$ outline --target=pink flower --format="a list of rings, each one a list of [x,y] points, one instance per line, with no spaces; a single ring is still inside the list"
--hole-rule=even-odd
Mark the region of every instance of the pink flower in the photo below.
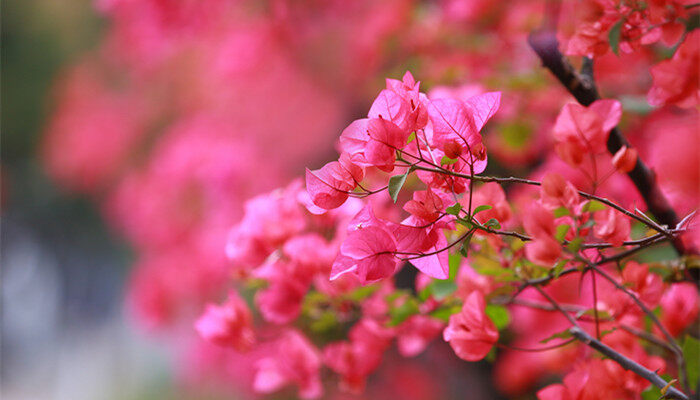
[[[414,315],[402,323],[398,330],[397,342],[399,353],[405,357],[413,357],[423,352],[428,345],[444,328],[444,323],[434,318],[423,315]]]
[[[413,199],[407,202],[406,203],[403,208],[408,212],[426,224],[433,222],[438,219],[441,213],[445,210],[445,205],[440,195],[434,192],[429,187],[424,191],[417,191],[413,193]]]
[[[579,203],[579,194],[575,186],[567,181],[558,173],[547,173],[544,177],[542,181],[541,191],[540,191],[542,203],[551,209],[555,209],[561,207],[565,207],[570,210],[574,210]]]
[[[312,201],[315,205],[324,209],[333,209],[338,207],[346,201],[350,192],[357,186],[357,182],[351,172],[344,165],[337,161],[333,161],[325,165],[321,169],[313,171],[306,169],[306,186]]]
[[[483,296],[480,292],[474,291],[465,301],[461,312],[451,316],[449,322],[443,333],[444,340],[450,343],[451,346],[459,358],[468,361],[477,361],[483,359],[489,352],[498,339],[499,335],[493,323],[485,313],[485,302]]]
[[[377,225],[361,227],[351,232],[341,246],[340,253],[333,265],[330,279],[335,279],[342,274],[352,272],[358,276],[363,284],[374,282],[390,276],[394,273],[397,263],[393,255],[397,250],[397,244],[396,240],[390,231],[384,227]]]
[[[538,400],[586,400],[609,399],[638,399],[642,390],[649,385],[646,381],[640,384],[639,379],[634,373],[625,370],[617,363],[609,359],[603,360],[594,358],[576,365],[572,371],[564,377],[564,384],[553,384],[537,392]]]
[[[533,239],[525,244],[525,251],[528,259],[538,264],[548,266],[552,266],[561,254],[561,246],[554,237],[556,231],[554,219],[554,215],[540,203],[536,202],[531,205],[523,217],[523,223],[526,231]]]
[[[584,155],[606,152],[606,144],[609,133],[619,122],[622,114],[621,104],[615,100],[598,100],[586,107],[573,102],[565,105],[557,118],[554,128],[555,148],[558,154],[564,161],[573,166],[578,166],[583,160]]]
[[[338,342],[331,343],[324,348],[324,358],[326,365],[335,372],[341,375],[341,389],[355,393],[360,393],[364,388],[367,376],[379,366],[384,352],[390,344],[394,331],[383,328],[375,320],[364,319],[352,327],[349,335],[350,341]]]
[[[653,77],[653,85],[648,94],[647,98],[650,104],[656,106],[671,104],[686,108],[692,108],[700,102],[700,31],[694,30],[689,32],[684,41],[678,48],[672,58],[661,62],[651,68],[651,73]]]
[[[483,223],[493,218],[502,223],[510,219],[511,213],[511,209],[506,197],[505,193],[501,186],[496,182],[488,182],[479,187],[474,193],[472,201],[474,208],[483,205],[488,205],[493,207],[491,209],[479,212],[475,217]],[[463,197],[462,204],[469,203]]]
[[[535,238],[535,239],[525,244],[525,253],[528,259],[539,265],[546,266],[553,266],[560,257],[562,252],[560,243],[551,237],[545,236],[544,237]]]
[[[637,161],[638,155],[637,151],[633,148],[629,148],[626,146],[622,146],[615,154],[613,157],[612,162],[614,166],[618,171],[623,173],[627,173],[633,170],[635,166]]]
[[[256,372],[253,385],[255,390],[260,393],[272,393],[289,384],[293,384],[299,387],[299,397],[305,399],[312,399],[320,397],[323,392],[320,376],[321,361],[317,349],[300,332],[291,329],[284,332],[276,342],[269,356],[261,359],[256,365]]]
[[[697,319],[699,311],[700,297],[694,284],[690,283],[674,283],[664,294],[661,300],[662,315],[661,322],[672,335],[677,336],[692,323]]]
[[[428,120],[428,114],[426,105],[427,99],[425,95],[419,92],[420,82],[416,82],[411,73],[407,71],[404,75],[401,81],[390,79],[386,80],[387,89],[390,89],[400,96],[407,106],[408,111],[402,121],[396,122],[402,128],[409,132],[415,131],[419,129],[423,129],[427,124]]]
[[[548,237],[552,237],[555,235],[556,231],[554,219],[554,215],[539,202],[533,202],[523,215],[523,224],[526,232],[535,238]]]
[[[639,296],[642,301],[653,308],[659,303],[664,293],[664,285],[661,276],[649,272],[649,266],[630,261],[625,264],[622,274],[623,281],[631,287]]]
[[[235,291],[231,291],[226,301],[222,305],[208,304],[203,315],[195,322],[195,328],[202,338],[206,340],[222,346],[231,346],[238,350],[246,350],[254,343],[254,333],[252,329],[252,319],[250,311],[244,301]]]
[[[291,322],[297,318],[301,311],[301,305],[309,286],[309,282],[305,282],[285,273],[281,273],[272,278],[270,285],[257,293],[255,298],[256,304],[265,320],[277,324],[286,324]]]
[[[479,132],[488,120],[493,116],[500,106],[500,92],[492,92],[470,98],[466,102],[451,98],[440,98],[430,102],[429,115],[433,125],[433,139],[438,148],[452,155],[470,154],[464,159],[474,169],[474,173],[482,173],[486,166],[486,154]]]
[[[612,209],[607,209],[605,210],[599,211],[594,214],[595,225],[593,231],[595,236],[608,242],[616,246],[621,246],[623,242],[629,238],[630,230],[630,222],[627,217]]]
[[[392,122],[381,118],[370,118],[367,124],[367,132],[369,139],[364,151],[365,158],[367,162],[386,172],[391,172],[394,168],[394,164],[396,160],[396,150],[400,150],[406,145],[408,137],[410,133],[402,129]]]

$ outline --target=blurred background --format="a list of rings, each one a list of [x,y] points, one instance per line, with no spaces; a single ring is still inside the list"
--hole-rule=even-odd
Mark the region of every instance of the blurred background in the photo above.
[[[2,14],[2,234],[0,253],[2,269],[2,338],[0,352],[2,371],[1,397],[8,399],[63,399],[142,398],[151,390],[167,390],[170,380],[168,355],[160,344],[137,333],[125,319],[123,308],[124,284],[133,255],[127,244],[107,229],[95,206],[83,196],[60,189],[46,174],[36,150],[54,104],[49,94],[59,71],[83,52],[98,46],[106,22],[95,12],[92,2],[85,0],[55,1],[31,0],[4,2]]]

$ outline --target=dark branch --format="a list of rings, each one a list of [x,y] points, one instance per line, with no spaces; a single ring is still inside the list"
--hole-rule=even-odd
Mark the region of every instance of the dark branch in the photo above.
[[[688,396],[672,386],[657,374],[634,361],[626,357],[600,341],[594,338],[578,326],[574,326],[568,330],[575,338],[601,353],[617,363],[625,369],[631,371],[640,376],[659,388],[666,388],[666,397],[674,399],[688,400]]]

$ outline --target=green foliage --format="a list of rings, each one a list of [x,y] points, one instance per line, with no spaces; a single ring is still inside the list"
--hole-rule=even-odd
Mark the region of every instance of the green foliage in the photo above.
[[[472,232],[468,235],[467,235],[460,246],[460,253],[463,257],[467,257],[468,255],[469,247],[471,240],[473,236],[473,232]]]
[[[400,324],[404,321],[411,316],[419,313],[418,302],[415,298],[411,297],[407,297],[405,301],[398,306],[391,309],[389,315],[390,313],[390,320],[388,324],[390,326],[396,326]]]
[[[553,211],[555,218],[558,218],[564,216],[570,215],[570,211],[565,207],[559,207]]]
[[[456,163],[457,161],[457,159],[453,159],[446,156],[443,156],[440,163],[442,164],[440,165],[451,165]]]
[[[568,329],[566,329],[566,330],[552,334],[551,336],[540,341],[540,343],[545,344],[555,339],[568,339],[572,337],[572,335]]]
[[[501,229],[501,226],[498,220],[494,218],[490,218],[484,225],[487,227],[497,230]]]
[[[590,200],[586,202],[582,208],[583,213],[584,212],[591,212],[602,211],[608,208],[607,207],[607,206],[599,201],[595,200]]]
[[[610,31],[608,37],[610,45],[612,51],[615,55],[619,55],[619,47],[621,36],[621,29],[623,25],[625,20],[623,18],[614,25],[613,26]]]
[[[460,211],[461,211],[462,207],[460,203],[455,203],[455,204],[451,206],[446,209],[446,213],[451,215],[455,215],[455,216],[459,215]]]
[[[396,203],[398,195],[406,180],[411,171],[413,170],[409,169],[406,173],[399,175],[392,176],[389,180],[388,186],[388,190],[391,198]]]
[[[492,321],[498,330],[501,330],[507,327],[510,321],[510,315],[508,311],[505,306],[499,305],[490,304],[486,306],[485,312]]]
[[[439,319],[445,322],[449,322],[449,318],[453,315],[461,311],[461,306],[457,305],[450,305],[452,306],[447,306],[439,308],[430,313],[429,315],[434,318]]]
[[[489,205],[481,205],[477,207],[474,210],[472,214],[473,216],[479,213],[479,212],[489,210],[493,208],[493,206]]]
[[[700,370],[700,341],[692,336],[687,335],[683,343],[682,349],[684,358],[685,358],[688,375],[688,379],[691,386],[695,387],[699,382],[698,382]]]
[[[573,253],[579,252],[578,251],[583,243],[583,238],[579,237],[576,237],[567,244],[567,249]]]
[[[556,230],[555,239],[560,242],[564,239],[569,230],[570,230],[571,226],[567,224],[557,225]]]

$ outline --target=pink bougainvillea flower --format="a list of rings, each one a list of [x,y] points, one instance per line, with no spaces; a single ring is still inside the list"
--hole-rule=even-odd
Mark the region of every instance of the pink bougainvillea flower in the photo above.
[[[437,319],[423,315],[414,315],[402,323],[399,327],[397,335],[397,342],[399,353],[405,357],[413,357],[423,352],[428,345],[444,328],[444,323]]]
[[[595,225],[593,231],[595,236],[608,242],[616,246],[621,246],[623,242],[629,238],[630,230],[630,223],[629,218],[612,209],[607,209],[605,210],[599,211],[594,214]]]
[[[523,218],[523,223],[526,231],[533,239],[525,244],[526,257],[537,264],[548,266],[552,266],[561,253],[561,246],[554,237],[556,230],[553,213],[546,208],[539,202],[534,202],[528,209]]]
[[[629,172],[633,170],[637,162],[638,155],[637,151],[633,148],[629,148],[626,146],[622,146],[615,154],[612,159],[612,162],[615,168],[620,172],[625,173]]]
[[[349,194],[357,185],[353,174],[338,161],[333,161],[323,166],[321,169],[313,171],[306,169],[306,186],[312,201],[315,205],[324,209],[333,209],[338,207],[344,203],[347,199]]]
[[[361,393],[365,386],[367,376],[379,366],[384,352],[390,344],[394,334],[393,330],[386,329],[374,320],[364,319],[352,327],[349,336],[349,341],[331,343],[324,348],[324,360],[326,365],[341,376],[340,388],[353,393]]]
[[[651,105],[658,106],[672,104],[689,109],[700,103],[700,31],[691,30],[672,58],[661,62],[651,68],[651,73],[653,77],[653,84],[647,96],[648,101]]]
[[[392,90],[386,89],[380,92],[380,93],[373,103],[368,113],[368,117],[371,119],[381,119],[389,121],[399,127],[403,127],[405,128],[409,111],[409,105],[399,94]]]
[[[416,82],[411,73],[407,71],[404,75],[401,81],[393,79],[387,79],[386,82],[387,89],[390,89],[401,97],[407,105],[408,111],[403,119],[402,123],[396,123],[402,128],[409,132],[415,131],[419,129],[423,129],[427,124],[428,120],[427,103],[427,97],[423,94],[419,92],[420,82]]]
[[[334,279],[345,273],[354,272],[364,284],[377,281],[392,275],[395,271],[397,262],[393,255],[397,250],[397,241],[389,230],[379,225],[365,226],[351,232],[341,246],[340,254],[333,265],[330,279]]]
[[[660,275],[649,272],[649,266],[632,261],[630,261],[626,264],[622,274],[623,281],[635,292],[636,292],[641,300],[653,308],[659,303],[664,293],[664,284]]]
[[[539,202],[532,203],[523,216],[523,224],[525,229],[528,234],[535,238],[546,237],[553,237],[556,232],[553,213],[546,208]]]
[[[664,293],[660,303],[662,310],[661,322],[672,335],[677,336],[687,328],[692,323],[697,319],[699,311],[700,297],[694,284],[686,282],[687,283],[675,283]]]
[[[540,193],[542,203],[550,209],[555,209],[561,207],[565,207],[570,210],[574,210],[579,203],[580,200],[578,191],[574,185],[565,180],[559,173],[547,173],[543,179]]]
[[[486,122],[495,114],[500,104],[500,92],[495,92],[476,96],[469,99],[466,102],[451,98],[439,98],[430,102],[429,115],[433,125],[433,139],[438,148],[452,155],[470,154],[465,160],[473,167],[475,173],[482,173],[486,166],[486,157],[480,131]]]
[[[424,191],[417,191],[413,193],[413,199],[406,202],[403,208],[408,212],[426,224],[433,222],[439,218],[441,213],[445,210],[445,204],[439,194],[434,192],[429,187]]]
[[[296,385],[299,389],[298,394],[301,399],[312,399],[319,398],[323,392],[320,376],[321,360],[318,351],[303,334],[291,329],[284,332],[275,342],[268,356],[259,360],[255,367],[256,371],[253,386],[258,393],[272,393],[290,384]]]
[[[511,208],[506,198],[506,194],[498,182],[487,182],[478,188],[473,195],[472,204],[474,208],[483,205],[488,205],[493,208],[480,212],[474,217],[483,223],[493,218],[502,223],[510,219],[511,213]],[[468,200],[466,197],[462,199],[462,205],[468,205]]]
[[[485,312],[485,303],[483,295],[479,292],[475,291],[466,299],[460,313],[455,314],[450,317],[449,324],[445,329],[443,333],[444,340],[450,343],[457,356],[466,361],[477,361],[483,359],[489,352],[498,339],[499,335],[493,323]]]
[[[250,311],[242,298],[236,292],[231,291],[226,301],[222,305],[208,304],[203,315],[195,322],[195,328],[202,338],[206,340],[222,346],[230,346],[238,350],[246,350],[254,343],[254,333],[252,329],[252,317]]]
[[[586,400],[609,399],[632,399],[639,398],[642,391],[650,384],[646,381],[640,382],[638,377],[629,371],[625,371],[620,365],[609,359],[604,360],[593,358],[575,365],[574,369],[564,377],[564,383],[551,385],[541,390],[537,394],[539,400]]]
[[[584,155],[601,153],[606,151],[606,144],[610,131],[619,123],[622,113],[621,104],[615,100],[598,100],[587,107],[574,103],[566,104],[558,116],[554,127],[555,149],[559,155],[564,161],[573,166],[579,166],[583,160]]]
[[[405,146],[409,135],[408,131],[402,129],[392,122],[381,118],[371,118],[367,124],[367,131],[369,138],[364,151],[365,158],[367,162],[386,172],[391,172],[394,168],[394,164],[396,160],[396,150],[401,149]]]
[[[538,265],[547,266],[553,266],[561,255],[562,252],[560,243],[551,237],[545,236],[543,237],[539,237],[525,244],[525,253],[527,258]]]
[[[294,320],[299,316],[303,299],[309,287],[309,283],[287,274],[281,273],[271,279],[270,285],[266,288],[257,292],[255,298],[256,304],[262,315],[266,321],[278,324],[287,324]]]

